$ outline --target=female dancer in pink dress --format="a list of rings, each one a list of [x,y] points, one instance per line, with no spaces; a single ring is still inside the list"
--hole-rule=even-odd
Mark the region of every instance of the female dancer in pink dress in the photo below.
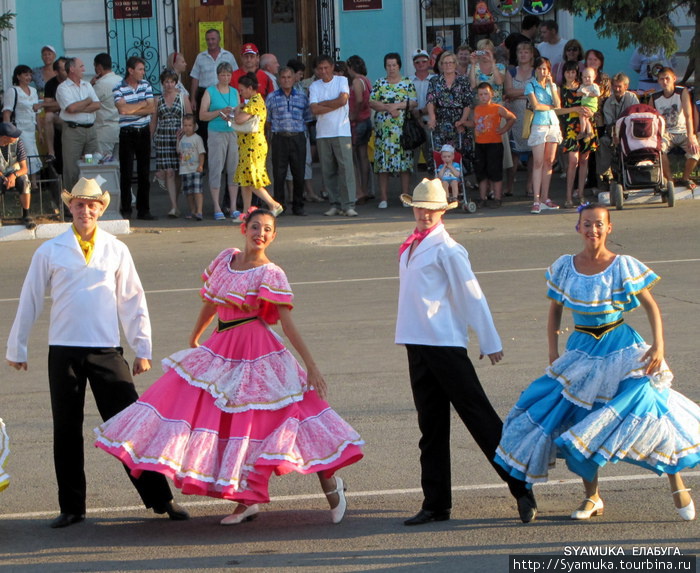
[[[235,511],[220,522],[227,526],[252,519],[259,511],[258,503],[269,503],[268,482],[273,471],[279,475],[294,471],[305,474],[316,473],[330,504],[332,521],[339,524],[346,510],[345,485],[341,478],[332,476],[339,469],[362,459],[360,435],[325,402],[327,385],[291,317],[292,295],[285,273],[267,258],[266,250],[276,237],[276,220],[270,211],[260,209],[250,213],[241,229],[245,236],[245,250],[228,249],[219,254],[203,273],[204,287],[200,290],[204,303],[191,335],[190,349],[179,351],[163,360],[165,373],[138,401],[96,429],[97,446],[123,461],[137,477],[144,469],[164,473],[186,494],[205,495],[238,501]],[[270,327],[279,320],[285,334],[306,365],[306,373]],[[218,328],[200,347],[199,338],[218,314]]]

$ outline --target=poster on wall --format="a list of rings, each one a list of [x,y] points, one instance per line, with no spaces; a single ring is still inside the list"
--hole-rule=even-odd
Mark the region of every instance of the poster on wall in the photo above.
[[[294,22],[294,9],[293,0],[273,0],[271,8],[271,21],[273,24],[282,23],[290,23]]]
[[[207,31],[213,29],[219,32],[221,41],[220,44],[222,48],[225,48],[224,22],[199,22],[198,28],[199,48],[200,52],[207,50],[206,40],[205,36]]]
[[[381,10],[383,7],[383,0],[343,0],[343,10],[346,11],[373,10]]]
[[[115,20],[141,18],[152,18],[153,14],[152,5],[152,0],[113,0],[113,17]]]

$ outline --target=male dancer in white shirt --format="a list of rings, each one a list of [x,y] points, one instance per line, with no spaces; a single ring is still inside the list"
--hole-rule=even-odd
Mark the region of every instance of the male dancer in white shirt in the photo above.
[[[53,528],[65,527],[84,520],[86,509],[86,487],[83,444],[83,413],[86,385],[89,381],[101,417],[106,420],[136,401],[138,396],[120,346],[119,321],[123,326],[126,337],[136,356],[133,366],[135,376],[151,369],[151,330],[145,295],[128,248],[113,236],[97,227],[97,221],[109,204],[110,194],[102,191],[96,181],[82,178],[70,192],[64,191],[61,196],[73,216],[73,224],[66,232],[40,246],[33,256],[21,293],[18,311],[9,337],[6,356],[8,364],[18,370],[27,370],[28,339],[33,325],[42,311],[46,290],[50,292],[52,303],[49,331],[49,382],[53,417],[54,459],[58,488],[60,515],[49,524]],[[138,479],[129,475],[145,505],[159,515],[167,513],[172,520],[188,519],[188,513],[174,502],[166,477],[154,472],[143,472]]]
[[[405,194],[401,196],[402,201],[413,208],[418,227],[400,247],[400,287],[395,343],[406,345],[411,384],[421,435],[420,443],[421,483],[424,495],[422,509],[414,516],[404,521],[407,526],[449,520],[452,505],[450,459],[450,403],[454,408],[489,461],[517,501],[518,512],[522,522],[527,523],[535,519],[537,508],[533,493],[527,484],[510,476],[493,461],[502,431],[502,422],[486,396],[467,353],[468,326],[478,334],[481,358],[486,355],[494,365],[503,358],[502,345],[492,319],[488,305],[470,265],[467,251],[450,237],[441,221],[446,210],[457,207],[457,202],[449,203],[440,180],[424,179],[415,189],[412,197]]]

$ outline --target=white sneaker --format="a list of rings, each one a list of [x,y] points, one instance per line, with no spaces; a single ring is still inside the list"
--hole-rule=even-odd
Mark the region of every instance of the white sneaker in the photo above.
[[[382,201],[378,204],[378,208],[380,209],[384,209],[388,208],[388,204],[387,201]]]
[[[357,217],[358,215],[357,211],[355,209],[351,208],[348,209],[344,211],[344,215],[350,217]]]
[[[342,215],[343,211],[335,207],[331,207],[331,208],[323,214],[326,216],[331,216]]]

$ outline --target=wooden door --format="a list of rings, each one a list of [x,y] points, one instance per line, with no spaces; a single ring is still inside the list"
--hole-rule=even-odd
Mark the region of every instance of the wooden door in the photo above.
[[[242,43],[242,29],[241,0],[179,0],[179,49],[184,55],[190,69],[193,65],[197,54],[207,48],[200,48],[200,36],[203,43],[205,31],[211,27],[218,28],[219,26],[202,26],[201,23],[218,23],[223,30],[222,39],[222,47],[233,53],[236,60],[240,60],[240,50]],[[189,86],[189,77],[182,79]]]
[[[315,1],[301,0],[296,0],[295,7],[295,19],[297,27],[298,55],[307,67],[307,77],[313,73],[312,67],[314,58],[318,55],[317,29],[318,25],[317,12],[317,6]]]

